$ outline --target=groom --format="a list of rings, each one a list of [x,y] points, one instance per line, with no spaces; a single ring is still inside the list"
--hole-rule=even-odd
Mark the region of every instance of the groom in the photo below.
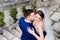
[[[28,32],[27,28],[30,27],[31,29],[34,28],[34,30],[36,33],[38,35],[32,23],[32,22],[34,19],[34,13],[32,9],[26,9],[24,15],[24,17],[21,17],[19,20],[19,26],[22,31],[22,33],[21,40],[37,40],[33,35]]]

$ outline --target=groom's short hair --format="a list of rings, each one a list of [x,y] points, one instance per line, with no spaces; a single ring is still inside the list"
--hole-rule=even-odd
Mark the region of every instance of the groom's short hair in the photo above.
[[[31,9],[26,9],[24,13],[24,17],[26,17],[30,15],[32,12],[33,14],[33,10]]]

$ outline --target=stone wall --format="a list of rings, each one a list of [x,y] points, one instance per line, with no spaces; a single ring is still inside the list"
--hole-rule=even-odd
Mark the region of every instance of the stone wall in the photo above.
[[[18,25],[18,21],[16,23],[13,23],[14,21],[13,18],[10,16],[10,12],[9,12],[10,9],[11,8],[13,7],[13,8],[17,8],[18,14],[16,16],[18,20],[21,16],[23,16],[22,9],[21,9],[23,5],[26,5],[26,8],[32,8],[32,6],[31,3],[33,3],[33,1],[31,0],[30,1],[27,0],[25,1],[23,0],[22,2],[16,4],[13,4],[13,5],[7,5],[7,6],[3,6],[3,8],[2,9],[4,9],[2,10],[4,12],[4,15],[5,15],[4,21],[6,24],[2,29],[4,33],[3,34],[2,36],[0,36],[1,39],[2,40],[3,37],[3,40],[6,39],[6,40],[11,40],[12,39],[12,40],[16,40],[17,39],[18,40],[20,36],[19,35],[21,35],[23,33],[20,30]],[[54,35],[55,35],[56,40],[60,40],[60,28],[59,28],[60,27],[60,0],[43,0],[43,2],[41,2],[41,0],[37,0],[37,3],[36,3],[37,8],[39,8],[43,6],[48,10],[48,13],[50,14],[50,19],[51,19],[51,26],[54,32]],[[10,34],[11,36],[8,36],[11,37],[11,39],[8,38],[7,36]],[[5,35],[5,33],[8,33],[8,35]],[[15,30],[15,28],[17,29]],[[12,31],[12,29],[14,30]],[[4,32],[5,30],[6,32]],[[16,33],[15,35],[14,33]],[[16,35],[18,33],[18,35]],[[8,29],[5,29],[8,28]],[[13,33],[13,32],[15,32]],[[11,36],[12,36],[12,37]]]

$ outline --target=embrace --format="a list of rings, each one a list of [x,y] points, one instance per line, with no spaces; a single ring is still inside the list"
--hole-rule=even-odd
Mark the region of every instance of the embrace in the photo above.
[[[42,9],[38,9],[35,13],[32,9],[26,9],[24,13],[23,12],[24,16],[23,18],[22,16],[19,20],[19,26],[22,32],[21,40],[49,40],[50,39],[51,40],[55,40],[54,39],[54,36],[52,32],[51,31],[53,30],[49,30],[48,26],[45,31],[45,28],[44,19],[45,19],[46,15],[44,14],[45,12],[44,13]],[[46,21],[48,21],[46,23],[50,21],[45,20]],[[47,34],[48,36],[49,34],[49,39],[48,37]],[[51,38],[50,37],[51,37],[53,38],[51,39]],[[47,25],[48,25],[48,24],[47,23]],[[47,30],[47,28],[48,28],[48,29]],[[51,32],[51,33],[50,34],[50,32]],[[51,36],[50,35],[51,35],[53,36]]]

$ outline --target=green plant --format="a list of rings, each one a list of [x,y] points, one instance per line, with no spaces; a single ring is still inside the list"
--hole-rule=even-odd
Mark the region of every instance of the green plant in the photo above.
[[[5,24],[3,20],[4,20],[4,13],[2,12],[0,12],[0,27],[3,27]]]
[[[33,5],[34,7],[33,6],[34,13],[36,10],[37,5],[36,7],[37,0],[35,0]]]
[[[26,7],[24,5],[22,8],[22,12],[25,13]]]
[[[40,1],[43,2],[43,0]]]
[[[10,10],[10,14],[14,20],[14,22],[15,24],[18,19],[16,17],[17,13],[17,9],[15,8],[11,8]]]

